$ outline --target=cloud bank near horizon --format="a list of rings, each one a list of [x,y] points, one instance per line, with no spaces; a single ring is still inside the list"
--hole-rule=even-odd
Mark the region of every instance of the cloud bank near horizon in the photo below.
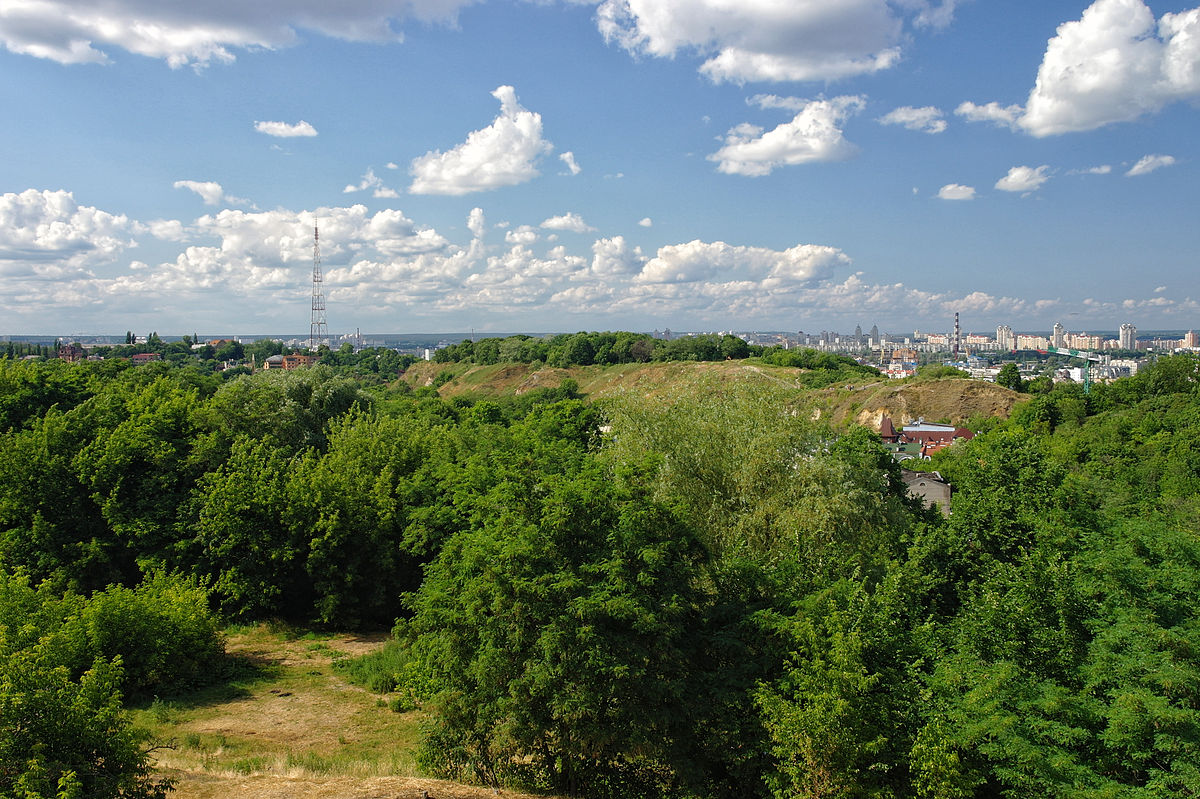
[[[278,327],[302,313],[311,269],[313,220],[320,218],[326,290],[331,308],[352,309],[356,321],[449,319],[494,321],[493,328],[543,328],[547,319],[587,317],[589,326],[617,326],[666,318],[724,327],[752,319],[784,329],[804,315],[835,319],[885,318],[899,307],[922,309],[925,319],[936,320],[958,311],[991,318],[1017,318],[1062,310],[1058,299],[1031,300],[974,292],[964,295],[871,281],[839,247],[802,243],[784,250],[699,240],[664,245],[648,256],[620,235],[598,235],[573,251],[555,240],[561,230],[584,236],[595,231],[573,212],[507,231],[503,241],[491,241],[483,210],[475,207],[465,222],[471,238],[457,242],[393,209],[371,212],[361,204],[301,210],[258,211],[226,208],[188,222],[170,219],[141,222],[76,202],[71,192],[30,190],[0,196],[0,293],[21,319],[34,321],[47,312],[68,310],[77,323],[102,329],[112,316],[173,315],[219,301],[223,312],[232,306],[242,310],[248,327]],[[1199,306],[1193,299],[1158,296],[1140,300],[1089,300],[1091,311],[1118,314],[1146,307],[1160,314],[1195,313]],[[175,258],[151,264],[133,258],[142,243],[176,248]],[[212,324],[192,313],[187,318],[190,327]]]

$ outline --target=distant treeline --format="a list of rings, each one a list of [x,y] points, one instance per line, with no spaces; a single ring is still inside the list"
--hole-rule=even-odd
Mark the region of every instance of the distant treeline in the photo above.
[[[484,366],[505,363],[543,364],[561,368],[580,366],[682,361],[723,361],[757,357],[767,364],[802,368],[823,373],[803,381],[811,385],[832,383],[844,379],[878,377],[878,371],[846,356],[806,349],[786,349],[781,346],[752,345],[732,334],[703,334],[667,340],[633,332],[581,332],[542,337],[523,335],[470,339],[436,350],[432,359],[436,363],[471,363]],[[270,356],[298,351],[266,338],[247,344],[230,340],[212,344],[198,342],[190,336],[168,343],[152,332],[142,343],[133,343],[137,336],[127,332],[127,344],[90,348],[88,353],[105,358],[128,358],[137,353],[157,353],[179,367],[198,362],[202,370],[215,371],[219,364],[248,361],[259,366]],[[323,344],[315,351],[320,363],[364,380],[394,378],[419,359],[381,346],[355,351],[349,342],[335,350]],[[9,343],[9,358],[29,354],[52,358],[57,352],[53,347]],[[223,375],[227,379],[250,371],[241,366]]]
[[[933,464],[957,486],[949,519],[909,497],[899,467],[870,430],[830,428],[807,394],[780,381],[707,372],[665,394],[585,403],[570,383],[497,400],[443,399],[431,388],[395,388],[327,366],[226,378],[166,362],[141,366],[0,360],[0,796],[152,797],[162,794],[119,711],[118,692],[181,691],[213,673],[214,620],[284,619],[337,627],[396,625],[382,686],[426,716],[419,761],[428,774],[577,796],[790,799],[794,797],[1181,797],[1200,790],[1200,363],[1177,355],[1111,385],[1055,387],[1018,406],[1010,420],[975,419],[976,438],[945,450]],[[762,353],[838,375],[844,365],[804,350]]]
[[[680,361],[721,361],[758,357],[768,364],[834,372],[848,371],[861,376],[879,376],[876,369],[859,364],[850,357],[808,349],[786,349],[780,346],[753,345],[732,334],[703,334],[666,340],[632,332],[579,332],[538,338],[525,335],[464,341],[438,350],[432,359],[438,363],[469,362],[481,365],[504,363],[541,363],[554,367],[561,367]]]
[[[11,359],[29,357],[39,357],[43,358],[56,356],[56,349],[52,346],[44,344],[16,341],[5,341],[0,346],[0,356]]]

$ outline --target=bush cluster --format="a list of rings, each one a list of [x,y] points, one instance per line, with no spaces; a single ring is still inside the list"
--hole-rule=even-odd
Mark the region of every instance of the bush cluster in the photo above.
[[[143,799],[165,796],[170,782],[154,778],[143,734],[130,727],[121,709],[121,697],[182,690],[202,684],[217,673],[223,649],[217,620],[208,610],[207,592],[188,579],[158,574],[131,590],[117,585],[88,597],[57,590],[48,582],[34,588],[26,577],[0,573],[0,795],[27,797],[135,797]]]

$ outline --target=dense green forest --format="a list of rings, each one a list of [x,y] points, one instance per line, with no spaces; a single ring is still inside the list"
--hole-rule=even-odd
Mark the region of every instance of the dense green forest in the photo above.
[[[943,452],[934,465],[957,486],[949,519],[907,497],[898,467],[868,429],[833,429],[817,417],[805,392],[776,381],[708,380],[653,399],[631,394],[592,405],[569,383],[498,400],[442,399],[431,389],[394,388],[361,363],[220,378],[189,365],[0,361],[0,797],[154,797],[170,788],[153,776],[146,740],[124,720],[121,700],[186,690],[221,675],[221,624],[269,617],[337,628],[394,627],[394,639],[374,664],[378,684],[426,714],[420,761],[429,774],[585,797],[1175,797],[1200,795],[1200,369],[1196,358],[1176,355],[1112,385],[1056,387],[1020,405],[1011,420],[976,420],[979,436]],[[846,363],[795,363],[840,376]]]

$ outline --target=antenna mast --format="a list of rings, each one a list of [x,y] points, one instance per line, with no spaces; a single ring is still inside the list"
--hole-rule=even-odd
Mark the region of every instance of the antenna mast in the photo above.
[[[312,285],[312,304],[309,347],[314,353],[322,343],[327,343],[328,335],[324,294],[322,288],[323,279],[320,263],[319,236],[318,226],[314,220],[313,266]]]

